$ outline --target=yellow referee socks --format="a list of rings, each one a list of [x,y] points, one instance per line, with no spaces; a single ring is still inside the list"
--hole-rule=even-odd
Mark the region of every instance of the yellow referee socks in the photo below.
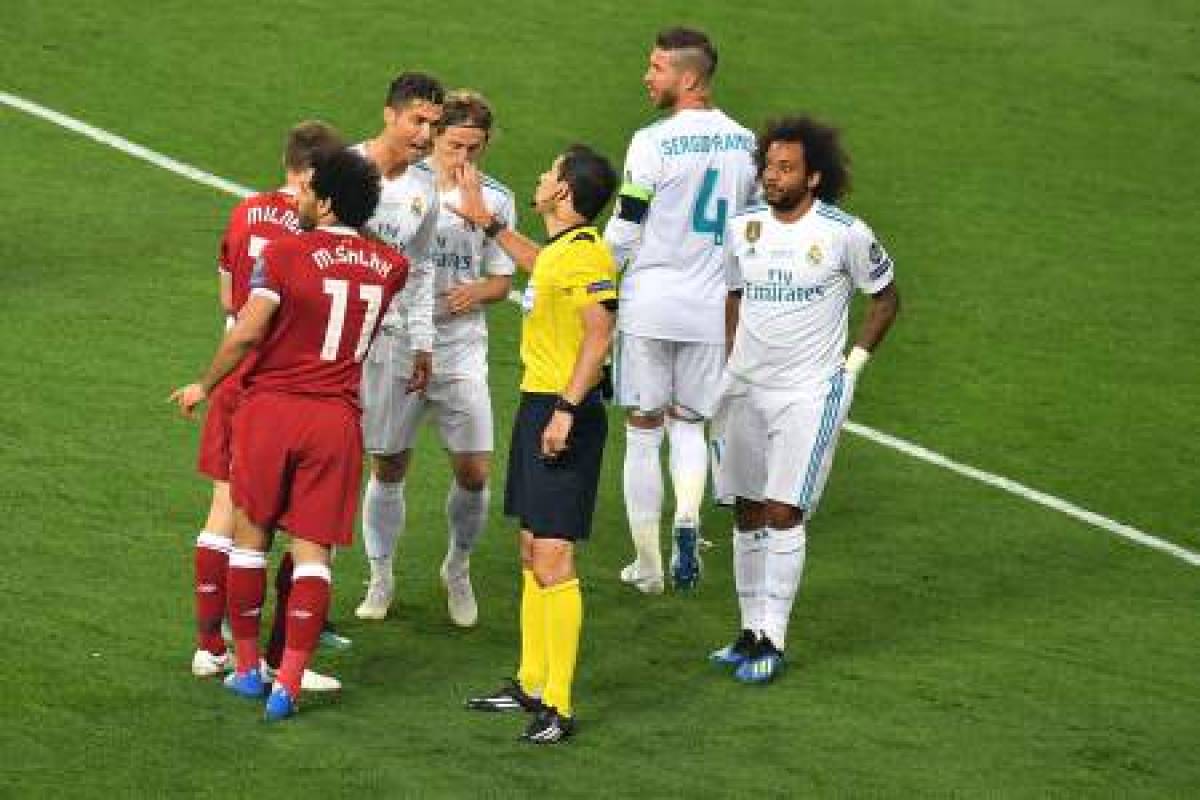
[[[571,691],[576,665],[582,618],[582,599],[579,580],[573,579],[566,582],[542,589],[545,623],[545,639],[548,669],[543,700],[546,705],[551,706],[564,716],[572,716]]]
[[[546,684],[547,676],[546,605],[541,588],[538,584],[531,569],[522,569],[523,582],[520,612],[521,646],[520,663],[517,676],[518,683],[525,692],[536,696],[541,694]]]

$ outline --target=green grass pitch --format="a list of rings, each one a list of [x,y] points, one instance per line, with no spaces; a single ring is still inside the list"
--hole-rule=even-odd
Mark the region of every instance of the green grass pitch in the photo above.
[[[232,198],[0,106],[0,244],[5,282],[0,297],[0,517],[3,525],[0,796],[295,797],[1190,796],[1200,787],[1197,568],[849,435],[844,438],[811,543],[806,579],[794,616],[789,672],[774,687],[747,690],[703,662],[735,623],[726,515],[707,510],[708,572],[699,594],[644,599],[615,580],[630,551],[620,496],[621,435],[615,414],[593,542],[581,553],[586,615],[577,697],[582,732],[571,745],[547,752],[517,745],[518,720],[468,716],[461,699],[509,673],[516,657],[517,579],[513,528],[496,513],[473,564],[482,622],[470,633],[450,628],[437,582],[448,471],[433,437],[423,438],[410,484],[410,530],[400,549],[398,607],[383,625],[353,620],[365,568],[358,548],[336,562],[335,615],[356,645],[317,662],[346,681],[339,700],[315,699],[293,723],[269,729],[254,709],[191,677],[190,547],[208,498],[192,467],[198,428],[178,419],[164,401],[170,388],[196,375],[216,342],[214,250]],[[1196,223],[1200,114],[1195,5],[1187,0],[996,0],[715,3],[379,3],[6,0],[0,24],[0,86],[237,182],[265,189],[277,181],[281,135],[297,119],[319,115],[355,138],[376,133],[386,83],[402,68],[425,68],[493,99],[500,126],[485,167],[528,200],[535,177],[561,146],[583,139],[620,161],[630,133],[653,117],[639,82],[654,31],[677,21],[706,27],[721,48],[718,103],[754,128],[770,115],[803,108],[845,127],[857,185],[846,206],[872,223],[895,257],[905,306],[893,334],[866,372],[851,418],[1031,485],[1193,549],[1200,547],[1196,428],[1200,383],[1190,291],[1200,233]],[[500,465],[516,396],[518,312],[508,303],[490,312]]]

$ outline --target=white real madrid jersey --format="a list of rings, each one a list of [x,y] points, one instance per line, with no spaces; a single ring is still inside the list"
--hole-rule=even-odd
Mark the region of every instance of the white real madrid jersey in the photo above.
[[[756,194],[755,135],[718,109],[682,110],[662,121],[636,132],[629,146],[623,180],[632,191],[649,196],[649,209],[643,224],[641,242],[630,263],[625,265],[620,291],[619,328],[634,335],[680,341],[720,343],[724,340],[723,314],[725,290],[720,253],[728,219],[743,210]]]
[[[396,295],[384,319],[384,324],[407,332],[412,339],[414,349],[428,349],[432,339],[432,287],[433,273],[429,258],[436,224],[438,203],[436,184],[431,168],[424,162],[410,165],[399,177],[382,179],[382,192],[376,211],[366,225],[370,231],[404,254],[410,263],[410,273],[404,290]],[[357,145],[352,149],[367,157],[366,142]]]
[[[452,316],[446,309],[446,292],[453,287],[489,276],[514,274],[514,262],[495,241],[484,236],[482,231],[445,208],[439,208],[431,255],[434,272],[435,309],[434,372],[440,376],[480,375],[486,372],[486,353],[487,331],[485,313],[482,308]],[[513,194],[507,187],[487,176],[481,176],[485,204],[509,228],[515,228],[517,222]],[[460,206],[460,191],[456,188],[440,195],[444,205]]]
[[[725,265],[729,291],[742,291],[739,324],[726,369],[735,377],[760,387],[784,389],[813,389],[831,377],[844,363],[849,303],[855,289],[875,295],[893,281],[893,263],[867,224],[818,199],[797,222],[781,223],[767,207],[752,208],[730,220],[725,245]]]

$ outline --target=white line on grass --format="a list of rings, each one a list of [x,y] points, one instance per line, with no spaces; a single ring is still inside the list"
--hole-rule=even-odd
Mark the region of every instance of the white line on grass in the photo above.
[[[199,183],[243,198],[254,192],[250,189],[164,155],[108,132],[28,100],[0,91],[0,102],[80,134],[122,152]]]
[[[956,461],[929,449],[863,425],[848,421],[845,430],[914,458],[1012,494],[1138,544],[1158,550],[1195,566],[1200,566],[1200,554],[1174,544],[1161,538],[1080,507],[1068,501],[1032,488],[1012,480]],[[0,103],[33,115],[198,183],[241,197],[253,193],[250,189],[164,155],[108,132],[33,102],[5,92],[0,92]],[[520,294],[514,291],[508,296],[511,301],[520,304]]]

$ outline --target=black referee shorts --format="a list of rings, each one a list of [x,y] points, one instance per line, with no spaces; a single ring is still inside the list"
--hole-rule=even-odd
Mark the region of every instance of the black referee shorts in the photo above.
[[[600,392],[593,389],[578,407],[565,452],[553,460],[544,459],[541,454],[541,441],[544,430],[552,416],[557,394],[522,393],[512,434],[506,482],[504,511],[507,516],[518,518],[523,529],[530,530],[535,537],[580,541],[588,538],[596,499],[604,446],[607,435],[607,416]]]

